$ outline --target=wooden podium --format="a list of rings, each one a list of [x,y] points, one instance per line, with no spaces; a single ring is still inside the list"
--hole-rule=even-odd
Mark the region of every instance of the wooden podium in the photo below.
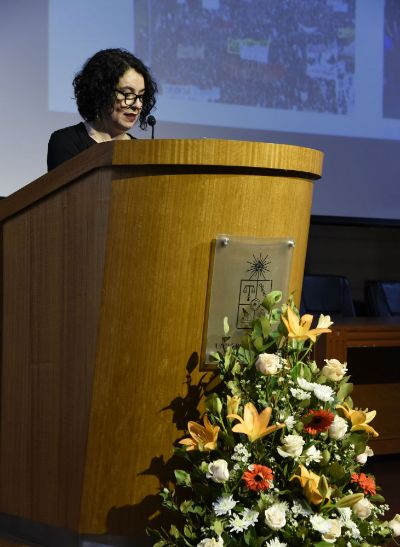
[[[40,543],[40,535],[46,535],[47,546],[79,545],[85,535],[133,536],[132,545],[144,545],[144,530],[149,523],[160,482],[153,469],[171,457],[173,441],[181,435],[173,421],[172,401],[187,395],[186,365],[197,361],[201,350],[206,303],[211,241],[220,233],[257,237],[292,237],[295,241],[290,288],[300,295],[307,242],[313,183],[321,174],[322,152],[288,145],[215,140],[141,140],[99,144],[0,202],[2,229],[2,342],[0,482],[0,525]],[[200,377],[198,366],[193,374],[193,382]]]

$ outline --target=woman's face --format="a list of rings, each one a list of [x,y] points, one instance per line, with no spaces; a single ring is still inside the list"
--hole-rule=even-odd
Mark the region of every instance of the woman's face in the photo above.
[[[145,89],[145,85],[143,76],[130,67],[119,80],[116,89],[116,99],[112,113],[103,117],[102,121],[105,129],[110,135],[113,138],[130,130],[138,119],[142,106],[142,100],[139,98],[143,96]]]

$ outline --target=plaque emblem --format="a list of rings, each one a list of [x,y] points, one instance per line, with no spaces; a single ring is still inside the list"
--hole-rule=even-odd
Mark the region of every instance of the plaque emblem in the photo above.
[[[271,264],[268,254],[264,256],[260,253],[258,257],[253,254],[253,259],[247,262],[249,265],[246,272],[250,277],[240,280],[240,287],[236,326],[239,329],[245,329],[250,328],[254,319],[259,315],[261,303],[267,294],[272,291],[273,280],[270,275],[270,270],[268,266]]]

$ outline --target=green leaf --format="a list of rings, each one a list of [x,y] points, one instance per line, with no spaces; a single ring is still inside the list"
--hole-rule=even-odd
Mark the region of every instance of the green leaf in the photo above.
[[[256,350],[261,353],[263,352],[265,348],[264,344],[264,340],[262,336],[258,337],[253,341],[253,344]]]
[[[212,527],[217,535],[219,536],[222,535],[222,534],[224,530],[223,522],[217,519],[216,519],[213,524]]]
[[[346,473],[345,469],[342,465],[337,462],[333,462],[329,467],[329,473],[332,478],[334,481],[338,481],[344,477]]]
[[[184,527],[184,533],[185,537],[189,538],[190,539],[194,539],[196,538],[196,534],[194,533],[192,528],[190,525],[186,524]]]
[[[271,328],[270,322],[269,321],[266,316],[261,316],[259,319],[262,330],[262,334],[264,338],[267,338],[270,332]]]
[[[177,527],[175,525],[171,525],[169,532],[169,534],[173,537],[177,539],[181,536],[181,534]]]
[[[303,371],[302,369],[303,376],[306,380],[310,382],[312,379],[312,374],[310,369],[307,364],[303,364]]]
[[[343,401],[352,393],[354,385],[351,383],[346,383],[341,385],[337,393],[337,398],[339,402]]]

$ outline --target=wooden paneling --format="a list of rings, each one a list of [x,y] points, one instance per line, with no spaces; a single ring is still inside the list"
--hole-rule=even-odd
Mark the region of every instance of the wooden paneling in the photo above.
[[[85,184],[73,184],[41,201],[21,214],[11,217],[3,226],[3,250],[5,258],[3,266],[3,318],[1,424],[0,511],[64,527],[76,528],[80,511],[79,504],[86,444],[102,280],[110,184],[101,171],[86,178]]]

